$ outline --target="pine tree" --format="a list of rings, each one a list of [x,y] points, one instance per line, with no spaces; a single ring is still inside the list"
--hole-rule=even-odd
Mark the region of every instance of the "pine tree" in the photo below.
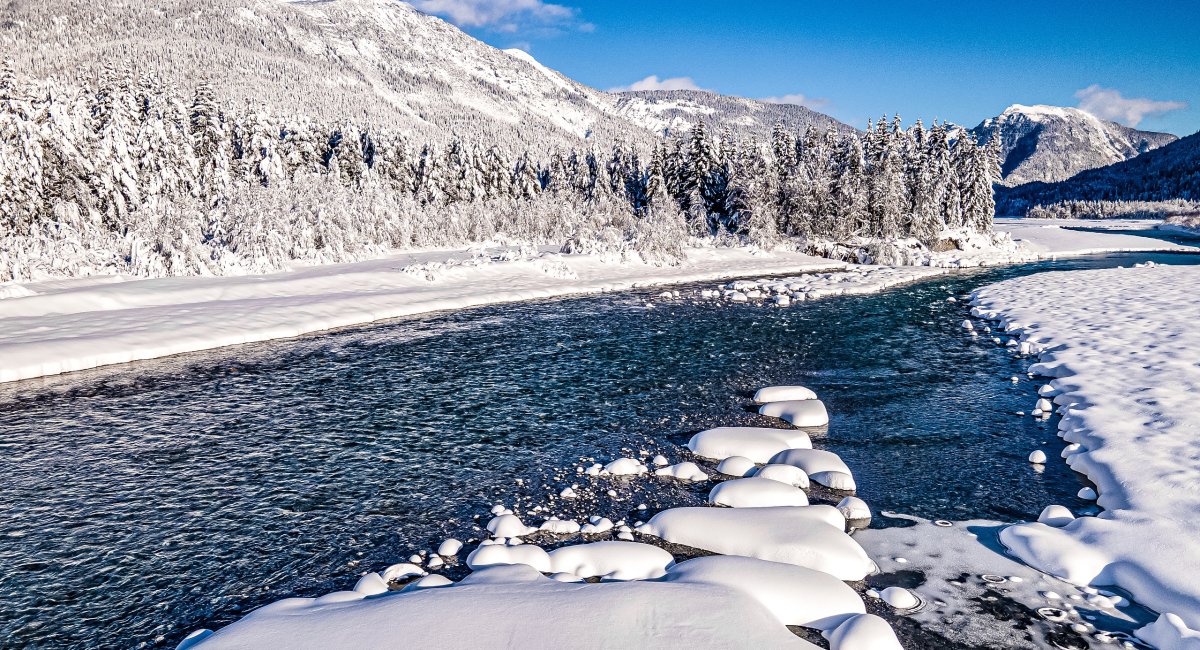
[[[872,144],[875,158],[868,161],[868,211],[870,219],[869,236],[890,239],[902,236],[901,222],[903,213],[908,204],[901,148],[902,144],[895,129],[888,129],[885,119],[877,123]]]
[[[835,169],[831,186],[831,201],[833,208],[833,218],[827,235],[836,241],[845,241],[851,237],[865,234],[869,226],[865,172],[863,141],[855,136],[849,136],[843,139],[837,151],[834,163]]]
[[[538,171],[536,165],[528,151],[523,151],[515,166],[513,174],[513,183],[516,196],[526,200],[530,200],[538,196],[542,189],[538,176]]]
[[[198,164],[198,179],[200,194],[210,208],[214,207],[227,196],[230,185],[229,166],[231,155],[229,149],[229,140],[223,118],[216,105],[212,88],[207,84],[202,83],[196,89],[190,113],[190,124],[192,140],[195,148],[194,156]],[[219,238],[223,235],[219,228],[206,234],[211,238]]]
[[[130,214],[141,204],[136,159],[138,154],[135,148],[136,132],[136,97],[133,89],[132,74],[128,67],[118,70],[112,66],[106,66],[92,112],[94,137],[93,154],[97,163],[92,184],[99,200],[99,206],[107,228],[117,232],[125,232],[130,224]]]
[[[0,200],[0,237],[15,235],[29,235],[40,216],[41,197],[44,190],[43,171],[45,164],[42,139],[37,126],[33,102],[22,81],[18,79],[11,61],[5,61],[0,69],[0,186],[4,196]]]

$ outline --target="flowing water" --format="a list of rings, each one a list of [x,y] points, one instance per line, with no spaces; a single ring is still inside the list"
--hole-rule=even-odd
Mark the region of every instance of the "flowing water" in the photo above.
[[[538,493],[549,469],[573,467],[581,455],[610,460],[624,447],[680,454],[678,446],[697,430],[720,424],[769,424],[745,407],[755,388],[796,382],[814,387],[830,407],[831,425],[814,443],[843,455],[871,507],[940,519],[1031,519],[1047,502],[1085,507],[1075,496],[1081,480],[1058,462],[1037,474],[1023,458],[1044,441],[1051,456],[1061,447],[1050,423],[1013,415],[1032,406],[1037,385],[1023,375],[1028,362],[960,328],[968,306],[946,299],[1000,279],[1046,270],[1111,267],[1148,259],[1175,264],[1200,262],[1184,255],[1145,254],[1099,257],[959,273],[869,296],[831,298],[786,308],[659,300],[649,291],[497,306],[412,318],[330,333],[0,386],[0,647],[171,647],[194,628],[221,626],[274,599],[349,588],[364,569],[378,570],[450,535],[470,536],[475,517],[514,492]]]

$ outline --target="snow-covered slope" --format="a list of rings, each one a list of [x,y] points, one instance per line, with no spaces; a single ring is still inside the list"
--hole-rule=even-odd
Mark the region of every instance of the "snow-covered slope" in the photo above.
[[[725,96],[706,91],[683,90],[633,91],[618,94],[618,109],[623,116],[655,132],[668,135],[688,130],[700,119],[718,129],[728,127],[736,132],[765,139],[769,136],[775,124],[781,124],[790,130],[803,130],[810,126],[819,131],[832,130],[845,133],[854,132],[853,128],[828,116],[799,105],[768,103],[751,99]]]
[[[414,141],[444,140],[454,135],[473,140],[484,134],[492,141],[521,141],[524,146],[577,144],[586,139],[601,145],[616,139],[648,142],[662,131],[660,121],[627,109],[627,98],[588,87],[548,68],[521,50],[501,51],[475,39],[446,22],[398,0],[155,0],[97,3],[91,0],[41,0],[8,4],[1,15],[7,27],[0,31],[0,58],[12,59],[23,73],[41,77],[52,75],[61,80],[92,80],[104,66],[131,66],[137,73],[156,71],[187,90],[207,80],[223,103],[262,105],[283,114],[303,114],[329,122],[353,121],[404,129]],[[779,107],[707,94],[706,103],[720,107],[715,124],[769,129],[776,119],[792,124],[841,125],[831,118],[800,107]]]
[[[1175,141],[1142,155],[1103,167],[1084,171],[1066,180],[1053,183],[1033,183],[997,192],[998,214],[1023,214],[1028,207],[1066,201],[1143,201],[1200,200],[1200,132]]]
[[[89,77],[106,65],[130,65],[138,72],[155,68],[186,88],[204,79],[211,82],[220,99],[240,104],[245,102],[332,121],[352,120],[403,128],[419,140],[483,134],[519,137],[525,141],[565,139],[578,140],[590,134],[628,137],[629,122],[616,116],[615,98],[554,73],[526,56],[503,52],[480,42],[451,25],[395,0],[350,0],[283,2],[279,0],[151,0],[134,3],[97,3],[86,0],[49,0],[8,5],[12,27],[0,32],[0,55],[14,59],[23,72],[66,78]]]
[[[1002,159],[1002,169],[1005,184],[1011,186],[1035,181],[1052,182],[1068,178],[1082,171],[1123,161],[1175,141],[1177,137],[1171,134],[1141,131],[1103,120],[1079,109],[1041,105],[1029,106],[1013,104],[1000,115],[986,120],[971,131],[982,144],[998,138]]]

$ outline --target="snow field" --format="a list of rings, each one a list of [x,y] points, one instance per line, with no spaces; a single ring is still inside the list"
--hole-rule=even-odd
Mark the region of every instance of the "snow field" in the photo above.
[[[764,252],[745,248],[692,248],[679,266],[664,266],[628,261],[617,265],[598,255],[565,255],[542,250],[508,259],[491,249],[415,252],[356,263],[317,266],[264,275],[213,278],[193,277],[129,280],[117,277],[7,284],[0,305],[0,383],[215,348],[275,339],[423,313],[510,302],[711,280],[755,273],[798,273],[847,268],[846,263],[785,251]]]
[[[1084,474],[1097,487],[1081,489],[1080,498],[1099,498],[1100,515],[1076,517],[1051,505],[1037,522],[1007,527],[999,537],[1009,551],[1030,565],[1084,587],[1113,586],[1126,590],[1137,602],[1161,613],[1160,620],[1143,631],[1160,648],[1194,647],[1200,625],[1200,561],[1194,542],[1200,535],[1200,466],[1195,459],[1200,457],[1200,416],[1193,405],[1200,390],[1200,366],[1193,362],[1200,345],[1200,305],[1191,289],[1200,285],[1200,268],[1139,264],[1133,268],[1046,273],[1009,280],[977,291],[973,299],[976,316],[997,322],[1038,357],[1029,372],[1052,379],[1041,396],[1060,412],[1059,435],[1070,444],[1063,455],[1070,468]]]
[[[767,462],[791,452],[813,451],[807,434],[795,430],[729,427],[700,432],[688,444],[702,457],[751,476],[718,482],[709,493],[714,507],[679,507],[662,510],[632,526],[595,514],[584,525],[549,514],[551,507],[496,504],[484,529],[492,538],[480,541],[464,560],[473,573],[456,584],[413,563],[393,566],[382,575],[367,572],[352,592],[339,592],[317,599],[289,599],[264,607],[221,631],[188,639],[189,647],[250,647],[267,638],[296,640],[295,647],[319,647],[321,639],[339,647],[372,647],[377,641],[369,626],[393,627],[457,612],[455,630],[438,630],[420,638],[451,648],[521,636],[534,647],[553,647],[557,640],[574,634],[572,646],[610,646],[619,641],[661,647],[709,646],[736,637],[735,646],[815,648],[786,630],[785,624],[821,630],[834,650],[899,649],[899,643],[887,622],[866,614],[861,597],[843,581],[862,580],[876,565],[846,532],[848,517],[871,513],[863,501],[848,497],[838,507],[808,504],[808,475],[797,464]],[[569,474],[596,484],[568,486],[582,497],[628,481],[710,481],[708,473],[693,461],[671,464],[666,455],[642,451],[604,463],[588,461]],[[652,541],[657,540],[720,554],[681,561]],[[542,549],[542,539],[577,534],[617,537]],[[432,559],[453,561],[463,545],[453,538],[443,542]],[[546,513],[540,526],[526,526],[519,513]],[[350,639],[335,634],[348,629],[361,630]],[[618,631],[611,631],[613,621],[630,621]],[[627,611],[638,611],[636,622],[628,618]],[[548,485],[550,499],[561,492]],[[823,455],[824,463],[844,468]],[[634,530],[646,541],[635,541]]]

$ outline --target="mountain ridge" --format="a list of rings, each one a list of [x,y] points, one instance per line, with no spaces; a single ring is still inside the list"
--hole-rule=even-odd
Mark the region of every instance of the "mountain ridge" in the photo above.
[[[222,103],[265,105],[270,110],[301,114],[328,122],[360,120],[380,126],[401,128],[419,140],[437,141],[480,134],[533,146],[626,141],[649,143],[659,138],[658,122],[625,111],[622,97],[584,85],[544,65],[528,53],[491,47],[439,18],[424,13],[399,0],[155,0],[144,7],[122,2],[97,5],[89,0],[13,0],[5,27],[0,29],[0,57],[12,59],[25,73],[84,84],[98,77],[105,65],[125,60],[139,72],[152,71],[185,88],[209,81]],[[842,124],[823,114],[792,111],[785,121],[796,126]],[[739,125],[715,113],[713,128]]]
[[[1051,183],[1035,182],[1011,188],[1001,188],[997,193],[997,214],[1024,214],[1029,208],[1069,201],[1114,202],[1156,202],[1177,200],[1200,201],[1200,131],[1135,157],[1103,167],[1083,171],[1065,180]]]
[[[999,115],[986,119],[970,131],[980,144],[987,144],[998,138],[1003,185],[1016,186],[1031,182],[1053,182],[1065,180],[1080,172],[1127,160],[1177,140],[1173,134],[1142,131],[1100,119],[1078,108],[1038,105],[1012,104]]]

